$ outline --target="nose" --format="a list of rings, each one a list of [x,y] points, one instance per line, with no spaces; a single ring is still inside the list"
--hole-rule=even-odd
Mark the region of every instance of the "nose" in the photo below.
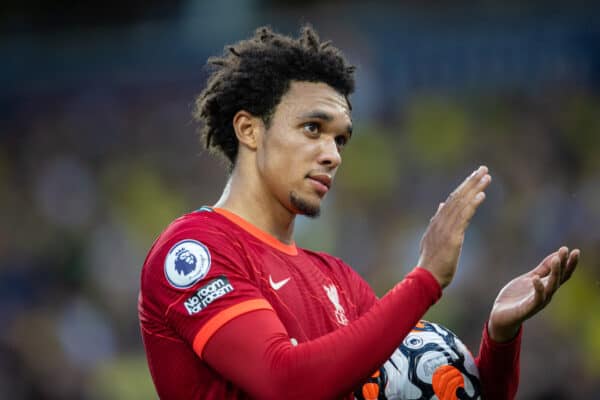
[[[331,169],[335,169],[341,164],[342,160],[337,144],[333,138],[323,141],[321,150],[319,156],[318,161],[320,165],[326,166]]]

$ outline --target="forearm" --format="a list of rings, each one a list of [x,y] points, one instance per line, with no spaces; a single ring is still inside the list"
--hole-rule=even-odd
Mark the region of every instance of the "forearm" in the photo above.
[[[493,341],[490,337],[487,322],[483,331],[479,355],[476,360],[481,380],[483,396],[486,400],[505,400],[514,399],[516,395],[519,383],[520,369],[520,354],[522,329],[518,331],[516,335],[512,340],[502,343]]]
[[[261,311],[239,317],[223,327],[208,344],[203,355],[206,361],[224,376],[254,397],[261,398],[336,398],[350,392],[384,362],[388,358],[427,310],[440,296],[440,288],[429,273],[421,270],[410,274],[360,318],[346,326],[321,337],[294,347],[279,320],[271,311]],[[254,332],[239,343],[239,337],[242,332]]]

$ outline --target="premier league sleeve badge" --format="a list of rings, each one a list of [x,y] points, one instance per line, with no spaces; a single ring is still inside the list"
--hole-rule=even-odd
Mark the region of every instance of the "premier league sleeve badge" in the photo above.
[[[164,265],[165,277],[172,286],[179,289],[189,288],[202,278],[206,276],[210,268],[211,262],[210,253],[208,249],[205,245],[198,241],[190,239],[186,239],[173,245],[166,256]]]

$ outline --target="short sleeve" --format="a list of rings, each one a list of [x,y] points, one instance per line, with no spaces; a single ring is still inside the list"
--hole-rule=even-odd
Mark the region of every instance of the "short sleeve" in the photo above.
[[[145,301],[151,303],[161,316],[166,324],[194,348],[195,352],[201,356],[205,345],[213,334],[222,326],[235,317],[254,310],[272,308],[263,296],[256,282],[252,267],[242,251],[241,244],[225,232],[217,228],[209,226],[200,228],[172,230],[165,238],[159,239],[148,255],[145,265],[146,270],[142,277],[142,292]]]

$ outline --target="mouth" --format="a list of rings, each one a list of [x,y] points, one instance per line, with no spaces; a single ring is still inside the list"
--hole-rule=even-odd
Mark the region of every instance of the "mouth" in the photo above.
[[[332,178],[327,174],[314,174],[306,176],[311,182],[315,188],[321,195],[325,195],[329,190],[331,186],[332,182]]]

